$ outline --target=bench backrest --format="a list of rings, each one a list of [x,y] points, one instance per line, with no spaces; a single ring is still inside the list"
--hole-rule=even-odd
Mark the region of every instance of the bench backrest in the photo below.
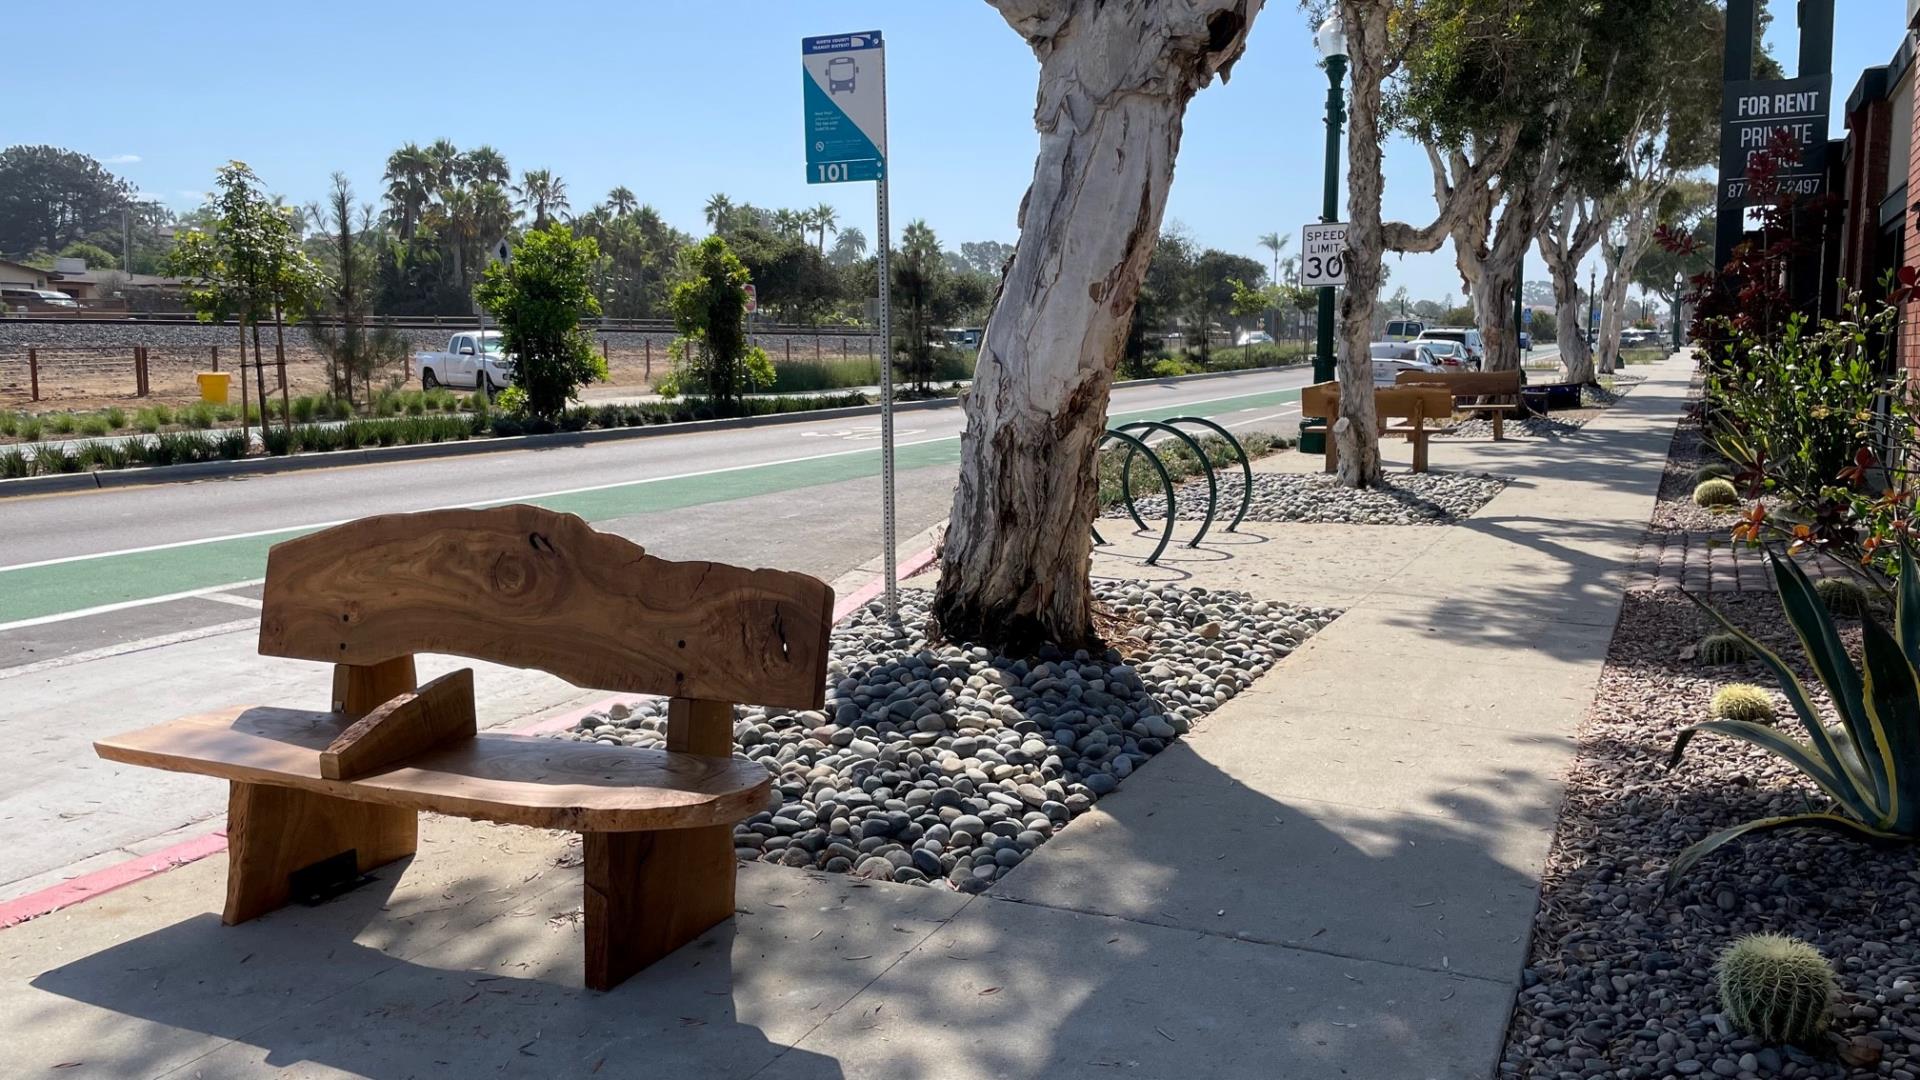
[[[1401,372],[1396,377],[1396,386],[1415,385],[1444,386],[1456,396],[1484,396],[1517,395],[1521,387],[1519,370],[1485,372],[1456,372],[1436,373],[1412,371]]]
[[[1423,419],[1444,419],[1452,414],[1452,392],[1444,388],[1416,385],[1374,389],[1376,416],[1382,419],[1407,419],[1418,413]],[[1339,385],[1336,381],[1309,385],[1302,390],[1302,412],[1305,417],[1333,418],[1338,413]]]
[[[579,517],[524,504],[484,510],[455,509],[369,517],[278,544],[269,552],[259,642],[260,653],[366,668],[420,652],[444,653],[547,671],[578,686],[722,702],[819,709],[823,701],[833,601],[832,588],[807,574],[708,563],[662,561],[622,537],[596,531]]]

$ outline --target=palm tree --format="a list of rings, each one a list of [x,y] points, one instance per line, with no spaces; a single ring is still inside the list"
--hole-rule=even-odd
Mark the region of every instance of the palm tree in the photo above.
[[[704,216],[711,230],[716,233],[724,233],[733,211],[733,205],[729,197],[722,193],[716,193],[707,200],[704,209]]]
[[[1283,235],[1276,232],[1270,232],[1260,236],[1257,242],[1272,253],[1274,261],[1274,266],[1272,282],[1276,284],[1280,281],[1280,254],[1290,240],[1290,235]]]
[[[865,257],[868,247],[868,243],[863,231],[857,227],[851,226],[838,230],[832,260],[838,265],[851,265]]]
[[[484,144],[463,154],[461,160],[462,177],[469,183],[492,183],[503,186],[511,181],[511,171],[503,155],[495,148]]]
[[[426,148],[425,153],[432,165],[432,171],[430,175],[431,186],[436,190],[450,186],[459,178],[460,154],[454,143],[442,137]]]
[[[455,280],[463,290],[467,287],[467,254],[477,240],[478,225],[474,192],[464,187],[448,186],[440,192],[441,209],[445,216]]]
[[[633,192],[627,187],[623,185],[612,189],[607,198],[607,206],[615,216],[622,217],[632,213],[636,208],[638,204]]]
[[[433,164],[427,153],[415,143],[409,142],[389,156],[383,178],[386,183],[385,200],[389,216],[397,223],[400,240],[409,241],[413,236],[433,190],[430,180]]]
[[[810,213],[812,226],[818,231],[818,250],[821,255],[825,255],[825,237],[828,231],[837,232],[837,210],[831,205],[823,202],[816,205]]]
[[[564,180],[545,169],[523,171],[521,184],[516,188],[519,199],[518,205],[524,210],[531,210],[534,216],[533,229],[544,229],[555,214],[570,209]]]
[[[788,209],[775,210],[772,217],[773,228],[782,236],[792,236],[803,233],[806,229],[811,227],[811,220],[807,212],[799,212]]]

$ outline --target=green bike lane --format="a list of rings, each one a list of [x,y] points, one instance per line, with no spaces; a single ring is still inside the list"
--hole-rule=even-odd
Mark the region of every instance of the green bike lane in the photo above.
[[[152,549],[103,554],[44,564],[0,569],[0,626],[120,605],[153,601],[256,581],[264,574],[267,550],[276,543],[325,528],[325,524],[310,524],[269,532],[194,541]],[[635,481],[590,489],[472,502],[473,507],[525,502],[599,522],[644,513],[675,510],[874,476],[881,470],[878,446],[811,457]],[[1110,414],[1109,425],[1184,415],[1216,417],[1298,401],[1300,390],[1289,388],[1183,405],[1172,405]],[[958,466],[961,443],[957,434],[896,447],[897,472]]]

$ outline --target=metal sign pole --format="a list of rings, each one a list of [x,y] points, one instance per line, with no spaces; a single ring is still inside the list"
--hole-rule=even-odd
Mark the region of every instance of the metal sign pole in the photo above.
[[[884,163],[876,184],[877,206],[877,230],[879,235],[878,266],[881,334],[883,343],[881,369],[882,513],[884,556],[885,605],[889,622],[899,622],[898,607],[894,461],[894,392],[892,362],[892,330],[888,169]],[[881,92],[881,120],[883,139],[885,130],[885,90],[883,81]]]

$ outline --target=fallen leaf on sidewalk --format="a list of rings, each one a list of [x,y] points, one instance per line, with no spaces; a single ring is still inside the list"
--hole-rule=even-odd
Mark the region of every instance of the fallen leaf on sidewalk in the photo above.
[[[993,986],[980,991],[978,996],[987,996],[999,992],[1001,987],[997,986]]]

